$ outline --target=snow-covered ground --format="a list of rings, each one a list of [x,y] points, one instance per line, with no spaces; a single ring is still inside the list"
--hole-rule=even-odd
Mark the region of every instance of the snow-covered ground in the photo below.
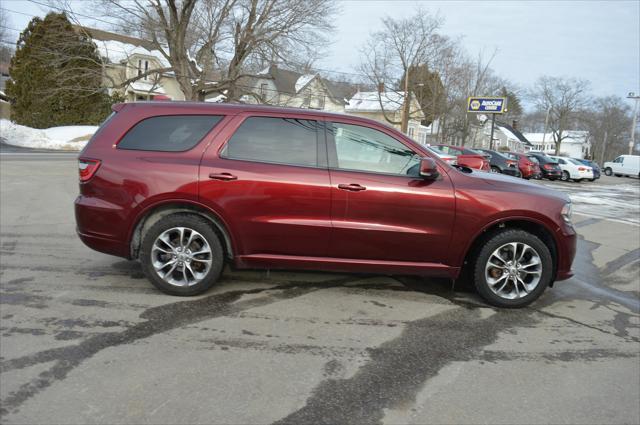
[[[0,119],[0,135],[6,144],[28,148],[79,151],[85,146],[89,139],[97,130],[98,126],[68,126],[54,127],[46,129],[36,129],[16,124],[6,119]]]
[[[572,183],[540,181],[543,185],[565,192],[571,198],[574,212],[583,215],[599,218],[607,218],[640,225],[640,184],[637,179],[629,178],[616,178],[603,176],[600,180],[593,182]]]

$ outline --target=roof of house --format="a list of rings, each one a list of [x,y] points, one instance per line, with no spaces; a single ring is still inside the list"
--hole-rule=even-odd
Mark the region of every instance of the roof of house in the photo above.
[[[111,63],[120,63],[128,60],[131,56],[135,54],[153,57],[164,67],[170,67],[169,62],[161,52],[154,45],[151,41],[146,40],[130,36],[114,33],[98,29],[74,25],[74,29],[79,33],[85,33],[90,36],[93,41],[96,45],[101,56]]]
[[[344,103],[356,90],[351,84],[347,83],[330,81],[322,77],[318,74],[303,74],[298,72],[280,68],[276,65],[271,65],[266,69],[259,73],[267,78],[272,79],[278,92],[293,95],[298,93],[306,87],[313,79],[318,79],[326,89],[329,96],[338,103]]]
[[[563,137],[565,137],[562,142],[565,143],[584,143],[588,138],[589,131],[579,130],[571,130],[563,133]],[[541,143],[544,137],[545,142],[554,142],[554,133],[546,133],[546,135],[543,133],[524,133],[525,137],[532,142],[537,143]]]
[[[496,125],[509,137],[515,138],[523,143],[528,146],[534,146],[525,136],[525,135],[515,128],[507,124],[502,122],[496,121]]]
[[[345,107],[345,111],[350,112],[374,112],[382,110],[392,112],[398,111],[402,107],[404,100],[404,92],[387,91],[379,93],[378,91],[369,91],[367,92],[356,92],[348,101],[348,103]]]

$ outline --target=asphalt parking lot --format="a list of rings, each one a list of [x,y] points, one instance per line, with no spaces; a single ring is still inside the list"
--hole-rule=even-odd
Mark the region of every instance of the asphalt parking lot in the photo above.
[[[206,295],[188,299],[162,295],[143,278],[138,264],[91,251],[76,238],[72,204],[77,192],[77,168],[74,155],[13,153],[0,155],[0,413],[2,423],[226,423],[416,423],[640,423],[640,183],[637,179],[606,177],[595,183],[542,183],[568,192],[574,199],[576,228],[580,235],[574,278],[558,283],[529,308],[512,311],[489,308],[460,284],[452,289],[451,282],[399,277],[280,272],[226,272],[221,282]]]

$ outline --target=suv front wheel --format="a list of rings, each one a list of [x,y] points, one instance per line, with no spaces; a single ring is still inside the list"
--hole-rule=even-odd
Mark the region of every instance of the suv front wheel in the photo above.
[[[162,291],[171,295],[188,296],[200,294],[209,289],[218,279],[223,267],[223,251],[219,238],[206,220],[198,216],[190,214],[172,214],[164,217],[154,224],[144,235],[139,258],[142,264],[143,271],[152,284]]]
[[[536,236],[522,230],[512,229],[499,232],[489,239],[480,251],[475,261],[474,274],[474,281],[477,291],[489,304],[499,307],[514,308],[526,306],[538,298],[551,282],[553,265],[551,254],[547,246]]]

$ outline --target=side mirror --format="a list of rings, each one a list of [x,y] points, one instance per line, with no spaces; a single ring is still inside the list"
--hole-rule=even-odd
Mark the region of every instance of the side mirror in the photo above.
[[[423,157],[420,162],[420,169],[419,173],[422,178],[426,180],[434,180],[438,178],[439,174],[436,163],[434,159],[427,157]]]

